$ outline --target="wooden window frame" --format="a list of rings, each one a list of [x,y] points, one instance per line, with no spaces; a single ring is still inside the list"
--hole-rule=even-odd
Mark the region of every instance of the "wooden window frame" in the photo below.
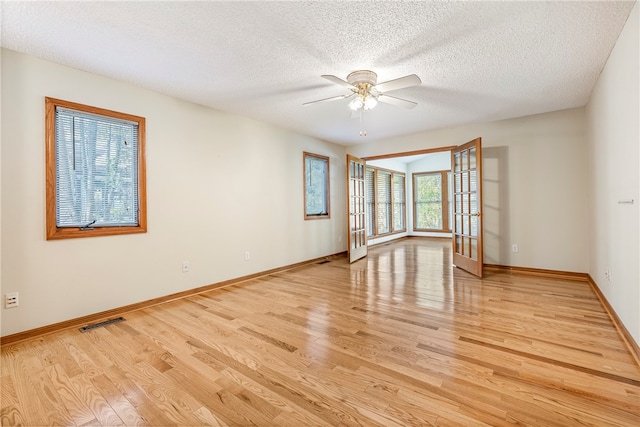
[[[451,233],[451,226],[449,223],[449,179],[450,170],[442,170],[436,171],[418,172],[412,173],[413,201],[412,199],[413,217],[413,232],[438,232]],[[441,202],[442,220],[442,229],[417,228],[417,210],[416,205],[417,201],[416,192],[417,192],[416,179],[418,176],[431,175],[436,175],[441,174],[441,184],[442,182],[441,190],[442,198]]]
[[[147,232],[146,170],[145,155],[145,118],[128,114],[53,98],[45,97],[45,136],[46,222],[46,239],[51,240],[143,233]],[[138,123],[138,141],[137,164],[138,192],[138,224],[134,226],[96,226],[88,229],[84,227],[57,227],[56,215],[56,107],[66,108],[86,113]]]
[[[307,152],[303,152],[303,204],[304,220],[328,219],[331,217],[330,212],[330,157]],[[308,192],[306,176],[307,176],[306,163],[307,157],[310,157],[321,160],[326,162],[326,172],[325,181],[326,213],[316,214],[307,214],[307,196]]]

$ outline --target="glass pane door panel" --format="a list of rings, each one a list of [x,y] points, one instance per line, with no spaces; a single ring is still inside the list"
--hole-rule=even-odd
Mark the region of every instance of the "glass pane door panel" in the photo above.
[[[366,245],[366,238],[365,215],[366,206],[365,199],[365,182],[364,177],[365,169],[365,165],[363,160],[347,155],[348,169],[347,183],[348,195],[347,193],[349,210],[348,214],[349,230],[349,261],[352,262],[365,256],[367,252]]]
[[[477,171],[473,170],[471,170],[470,173],[470,191],[475,192],[477,191]]]

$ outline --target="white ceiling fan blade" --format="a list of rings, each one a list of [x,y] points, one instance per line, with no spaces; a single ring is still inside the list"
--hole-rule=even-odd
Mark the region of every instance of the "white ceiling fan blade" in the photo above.
[[[352,97],[354,94],[353,93],[331,97],[303,103],[303,106],[318,103],[343,99]]]
[[[382,93],[386,92],[400,89],[421,84],[421,80],[416,74],[413,74],[378,84],[375,87],[377,91]]]
[[[353,89],[354,87],[353,85],[344,80],[339,78],[339,77],[332,75],[323,75],[320,77],[322,77],[336,84],[349,89]]]
[[[402,107],[408,109],[414,108],[418,104],[415,102],[396,97],[385,94],[381,94],[378,98],[379,101],[396,106]]]

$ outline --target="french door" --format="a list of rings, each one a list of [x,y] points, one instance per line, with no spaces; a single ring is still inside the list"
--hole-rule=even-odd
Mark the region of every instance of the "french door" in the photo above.
[[[351,263],[367,255],[366,219],[365,216],[366,209],[365,196],[365,161],[354,156],[347,155],[347,196],[348,216],[347,220],[348,228],[348,250],[349,260]]]
[[[481,137],[452,149],[451,169],[453,181],[453,225],[452,229],[453,247],[453,264],[457,267],[467,271],[474,275],[482,277],[483,273],[483,244],[482,239],[483,235],[482,198],[482,166]]]

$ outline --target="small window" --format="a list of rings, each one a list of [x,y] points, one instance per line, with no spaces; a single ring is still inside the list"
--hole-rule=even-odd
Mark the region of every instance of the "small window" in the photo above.
[[[145,139],[145,118],[50,98],[45,98],[46,122],[46,205],[47,239],[57,239],[146,232],[145,159],[144,153]]]
[[[304,219],[310,219],[330,218],[329,193],[329,158],[324,156],[317,155],[303,152],[304,170],[304,196],[305,211]]]
[[[413,174],[414,206],[414,231],[450,231],[450,222],[451,210],[449,184],[450,171],[436,171],[438,172],[418,173]]]

